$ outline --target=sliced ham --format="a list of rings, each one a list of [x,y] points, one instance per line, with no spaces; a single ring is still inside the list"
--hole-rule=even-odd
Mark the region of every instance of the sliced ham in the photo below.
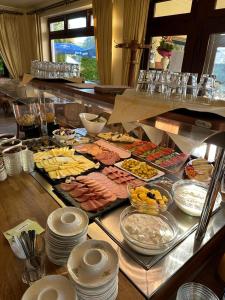
[[[93,200],[88,200],[90,201],[86,201],[82,203],[81,204],[81,208],[84,209],[84,210],[89,212],[90,211],[96,211],[100,208],[97,207],[99,206],[97,202],[96,204]]]
[[[111,151],[117,153],[121,159],[129,158],[131,155],[131,153],[127,151],[117,147],[103,140],[99,140],[94,143],[101,147],[106,148],[106,149]]]
[[[69,194],[74,198],[80,197],[82,195],[88,192],[89,191],[88,188],[79,188],[81,189],[76,189],[70,192]]]
[[[67,192],[71,191],[75,188],[77,187],[78,183],[76,182],[72,183],[62,183],[61,182],[60,187],[63,191],[67,191]]]

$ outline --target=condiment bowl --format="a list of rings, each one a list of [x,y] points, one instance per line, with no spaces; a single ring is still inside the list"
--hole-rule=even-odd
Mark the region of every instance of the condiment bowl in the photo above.
[[[71,139],[73,139],[75,137],[76,133],[75,134],[75,129],[65,129],[64,131],[68,134],[62,135],[59,133],[63,130],[62,129],[57,129],[52,132],[57,141],[65,141]]]
[[[165,212],[157,216],[146,214],[139,211],[130,206],[121,212],[120,221],[120,229],[125,241],[135,251],[145,255],[156,255],[165,252],[176,240],[178,233],[178,229],[175,218],[169,213]]]
[[[138,187],[134,188],[130,185],[128,185],[128,193],[131,204],[134,208],[141,212],[148,214],[154,215],[158,215],[162,212],[166,211],[173,200],[171,194],[165,189],[159,185],[155,184],[148,184],[143,187]],[[132,192],[133,191],[137,189],[141,189],[146,187],[149,191],[152,190],[154,191],[153,198],[150,199],[145,197],[145,193],[142,193],[143,197],[143,198],[138,197],[133,195]],[[158,198],[159,198],[162,197],[166,201],[157,199]],[[154,195],[157,194],[157,196]]]
[[[101,117],[100,117],[98,121],[90,121],[98,117],[99,116],[95,114],[85,113],[80,113],[79,116],[82,123],[85,128],[89,134],[95,134],[95,135],[101,132],[103,129],[107,121],[105,118]]]
[[[207,287],[199,283],[192,282],[188,282],[179,287],[177,294],[176,300],[192,300],[196,299],[201,300],[219,300],[219,299],[215,293]]]

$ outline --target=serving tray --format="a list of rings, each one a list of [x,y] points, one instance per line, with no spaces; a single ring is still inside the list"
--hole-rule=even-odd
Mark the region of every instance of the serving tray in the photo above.
[[[119,162],[114,164],[114,166],[115,166],[128,173],[129,173],[135,177],[146,182],[152,181],[164,175],[165,173],[157,169],[156,169],[158,173],[158,174],[150,178],[146,179],[141,178],[140,176],[136,175],[135,174],[131,172],[126,169],[125,170],[122,166],[123,161],[121,161]]]
[[[96,212],[89,212],[85,211],[91,220],[97,217],[101,216],[106,213],[125,204],[127,201],[128,203],[128,199],[117,199],[111,204],[100,210]],[[55,187],[54,185],[54,192],[59,196],[66,202],[71,206],[73,206],[83,209],[80,207],[80,203],[70,196],[68,192],[63,191],[60,187],[60,185],[56,185]]]

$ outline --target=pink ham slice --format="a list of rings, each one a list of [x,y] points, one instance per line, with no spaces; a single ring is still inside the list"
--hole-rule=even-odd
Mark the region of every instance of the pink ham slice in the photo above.
[[[103,140],[99,140],[94,143],[101,147],[105,148],[116,153],[120,156],[121,159],[129,158],[131,155],[131,153],[125,150],[119,148]]]
[[[84,202],[89,200],[94,197],[95,197],[97,196],[93,193],[87,193],[89,194],[84,194],[76,198],[76,201],[80,202]]]
[[[62,183],[60,184],[60,188],[64,191],[69,191],[67,192],[74,190],[72,189],[80,188],[84,187],[84,184],[74,181],[75,182],[67,183]]]
[[[92,200],[88,200],[90,201],[86,201],[82,203],[81,204],[81,208],[85,210],[86,211],[90,212],[91,211],[96,211],[100,208],[98,208],[98,203],[96,203]]]
[[[70,192],[69,194],[74,198],[80,197],[82,195],[88,192],[89,191],[88,188],[79,188],[81,189],[76,189]]]
[[[94,172],[87,174],[87,177],[92,178],[101,183],[103,187],[107,189],[113,193],[117,198],[124,199],[128,197],[127,188],[127,186],[122,184],[118,184],[108,178],[104,174],[95,172]]]

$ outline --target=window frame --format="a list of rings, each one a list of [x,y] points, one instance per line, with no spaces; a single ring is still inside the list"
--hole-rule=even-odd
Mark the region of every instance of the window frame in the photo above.
[[[84,10],[67,14],[61,15],[54,17],[48,18],[48,23],[49,43],[50,59],[52,62],[52,56],[51,41],[55,39],[63,39],[81,37],[90,36],[94,36],[94,26],[91,26],[91,16],[93,13],[92,9],[86,9],[88,10]],[[85,27],[73,29],[69,29],[68,26],[68,20],[71,19],[75,18],[79,18],[80,17],[86,17],[86,22],[87,26]],[[50,24],[58,21],[64,21],[64,30],[57,31],[51,32],[50,29]]]
[[[215,9],[216,5],[216,0],[193,0],[192,5],[191,12],[189,13],[168,16],[160,17],[154,17],[155,7],[156,3],[169,1],[171,0],[152,0],[150,3],[149,8],[145,41],[146,44],[150,44],[152,37],[160,36],[187,35],[182,68],[182,72],[195,72],[201,74],[203,71],[210,35],[214,33],[225,33],[225,9]],[[148,51],[144,50],[143,52],[141,65],[145,68],[147,68],[148,60]]]

